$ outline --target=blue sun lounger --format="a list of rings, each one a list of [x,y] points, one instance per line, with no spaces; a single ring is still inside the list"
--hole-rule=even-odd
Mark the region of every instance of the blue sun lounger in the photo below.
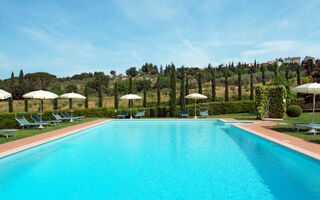
[[[320,122],[316,123],[292,123],[294,127],[293,126],[294,131],[295,129],[297,133],[301,127],[307,127],[311,125],[320,125]]]
[[[186,117],[188,118],[189,117],[189,113],[187,108],[183,107],[184,108],[181,108],[180,114],[181,118]]]
[[[128,116],[128,112],[126,111],[120,111],[120,112],[118,116],[118,120],[120,118],[124,118]]]
[[[23,130],[25,128],[23,127],[38,126],[43,126],[40,128],[44,129],[44,126],[48,126],[48,123],[41,122],[37,122],[31,123],[24,118],[25,117],[21,117],[19,118],[15,118],[16,120],[20,125],[20,127],[21,125]]]
[[[141,118],[145,116],[145,111],[138,111],[136,115],[135,114],[135,118],[140,117]]]
[[[70,116],[65,112],[60,113],[65,117],[68,118],[78,119],[82,119],[86,117],[84,116]]]
[[[4,133],[6,136],[7,139],[8,137],[8,133],[12,133],[14,137],[16,136],[15,133],[16,130],[17,132],[17,129],[0,129],[0,133]]]
[[[31,115],[30,117],[34,122],[39,123],[43,122],[44,123],[48,123],[48,124],[52,123],[56,126],[58,124],[60,124],[61,120],[52,120],[46,121],[42,120],[37,116],[35,116]]]

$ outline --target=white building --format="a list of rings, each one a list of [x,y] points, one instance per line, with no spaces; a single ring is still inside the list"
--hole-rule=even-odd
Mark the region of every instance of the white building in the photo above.
[[[300,64],[301,60],[300,62],[301,58],[302,57],[288,57],[284,59],[284,63],[296,63]]]

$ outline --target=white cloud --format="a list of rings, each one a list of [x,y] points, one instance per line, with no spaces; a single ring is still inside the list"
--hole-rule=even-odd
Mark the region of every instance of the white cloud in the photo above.
[[[248,50],[240,54],[243,56],[252,56],[264,54],[272,52],[274,53],[278,53],[281,55],[282,53],[290,51],[296,48],[297,48],[298,41],[287,40],[278,40],[274,41],[267,41],[260,44],[258,44],[256,49]]]

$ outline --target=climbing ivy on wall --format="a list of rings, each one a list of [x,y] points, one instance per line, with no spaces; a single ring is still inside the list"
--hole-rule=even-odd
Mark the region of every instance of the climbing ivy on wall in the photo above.
[[[283,100],[286,96],[286,91],[285,86],[280,85],[274,86],[270,85],[272,86],[257,86],[256,89],[256,93],[255,98],[256,96],[257,117],[258,119],[269,118],[284,118],[286,110],[286,104]]]

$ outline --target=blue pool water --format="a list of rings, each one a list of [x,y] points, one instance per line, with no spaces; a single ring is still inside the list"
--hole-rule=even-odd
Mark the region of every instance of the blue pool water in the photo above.
[[[0,200],[29,199],[167,199],[315,199],[320,199],[320,166],[319,162],[239,129],[231,125],[212,120],[196,121],[131,121],[113,121],[37,147],[0,159]]]

